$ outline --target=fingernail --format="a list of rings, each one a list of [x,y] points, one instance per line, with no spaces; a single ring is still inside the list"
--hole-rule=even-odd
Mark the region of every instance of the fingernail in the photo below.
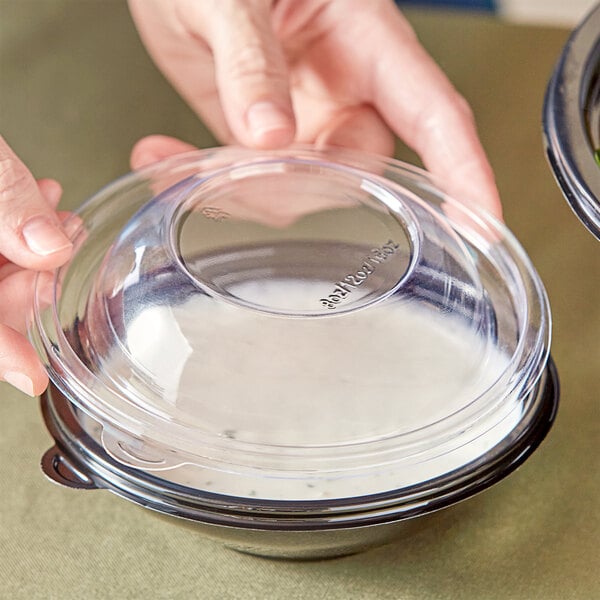
[[[46,256],[71,247],[72,244],[59,227],[43,217],[35,217],[27,222],[23,228],[23,236],[31,251],[42,256]]]
[[[278,130],[283,131],[290,131],[292,127],[292,119],[288,113],[273,103],[265,101],[254,104],[248,109],[246,117],[248,126],[250,129],[255,140],[260,142],[265,135]]]
[[[5,381],[19,390],[28,395],[32,397],[34,396],[33,383],[31,379],[24,374],[19,372],[14,371],[10,371],[5,373],[3,377]]]

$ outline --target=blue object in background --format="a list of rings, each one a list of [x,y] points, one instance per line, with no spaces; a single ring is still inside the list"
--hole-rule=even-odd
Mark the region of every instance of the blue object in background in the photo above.
[[[400,6],[424,6],[478,10],[494,12],[496,11],[496,0],[396,0],[396,3]]]

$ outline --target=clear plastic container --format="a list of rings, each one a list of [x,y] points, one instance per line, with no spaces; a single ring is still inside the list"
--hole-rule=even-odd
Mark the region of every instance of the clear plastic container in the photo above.
[[[31,335],[54,384],[44,399],[46,420],[57,442],[44,461],[46,472],[68,485],[105,487],[146,506],[226,530],[224,538],[240,549],[276,556],[322,556],[358,550],[370,536],[356,536],[355,528],[375,523],[386,526],[458,501],[507,474],[538,444],[553,420],[558,394],[556,374],[549,366],[550,313],[544,288],[524,251],[501,223],[446,196],[425,172],[394,161],[341,150],[319,151],[307,148],[265,153],[223,147],[173,158],[118,180],[86,203],[77,214],[83,224],[74,237],[76,249],[72,262],[58,271],[55,304],[36,307]],[[301,543],[274,544],[272,531],[304,531]],[[337,531],[323,546],[305,541],[310,532]],[[260,541],[245,538],[249,530],[262,530]]]

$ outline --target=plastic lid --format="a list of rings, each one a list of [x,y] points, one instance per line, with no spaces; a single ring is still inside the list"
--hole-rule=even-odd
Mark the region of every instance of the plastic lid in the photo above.
[[[179,156],[120,179],[86,203],[77,214],[82,221],[72,262],[57,273],[60,293],[52,307],[37,306],[32,337],[56,386],[99,425],[104,448],[120,461],[194,487],[212,488],[221,493],[310,499],[316,481],[340,481],[335,495],[377,492],[390,484],[379,481],[394,470],[396,488],[440,475],[480,456],[517,428],[528,396],[544,371],[549,347],[549,312],[544,290],[526,255],[503,225],[446,197],[424,172],[393,161],[345,151],[300,149],[266,153],[226,148]]]

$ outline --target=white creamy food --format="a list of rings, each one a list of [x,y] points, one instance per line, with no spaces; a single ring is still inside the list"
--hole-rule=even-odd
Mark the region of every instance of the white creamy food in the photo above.
[[[520,404],[508,398],[489,415],[467,424],[463,432],[424,453],[413,455],[407,449],[405,458],[388,465],[386,456],[363,457],[365,466],[372,459],[371,468],[353,471],[351,465],[331,473],[319,472],[308,461],[306,471],[298,471],[297,464],[285,476],[286,456],[301,447],[311,447],[310,452],[333,457],[345,449],[355,453],[364,444],[387,440],[387,444],[402,443],[407,434],[434,429],[439,436],[441,423],[463,410],[493,385],[506,369],[507,358],[456,318],[421,308],[413,301],[391,301],[335,317],[292,318],[270,315],[198,295],[177,307],[155,306],[139,314],[127,329],[127,348],[132,359],[165,387],[161,402],[150,409],[168,412],[197,431],[200,440],[215,435],[251,452],[256,448],[278,458],[278,472],[261,469],[258,457],[254,466],[211,469],[189,464],[155,473],[160,477],[194,488],[238,496],[277,499],[315,499],[366,495],[418,483],[449,472],[481,456],[511,432],[520,417]],[[250,297],[254,284],[263,304],[269,295],[297,295],[304,306],[306,294],[320,298],[314,283],[263,282],[245,285],[244,297]]]

